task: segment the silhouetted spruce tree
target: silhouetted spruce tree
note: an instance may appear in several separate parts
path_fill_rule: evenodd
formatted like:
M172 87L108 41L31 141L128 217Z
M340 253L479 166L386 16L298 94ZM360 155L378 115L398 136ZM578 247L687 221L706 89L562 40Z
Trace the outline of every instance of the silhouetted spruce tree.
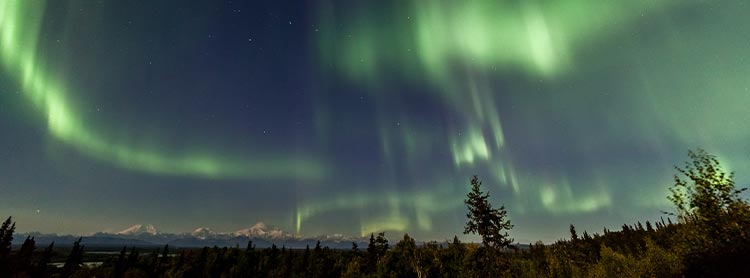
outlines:
M16 271L20 273L30 273L31 267L33 256L33 252L35 248L35 241L34 237L28 236L23 243L16 255L17 260Z
M167 244L165 244L164 248L163 248L161 257L159 263L159 267L161 268L169 266L167 265L169 261L169 245Z
M265 255L262 260L260 266L260 270L259 272L260 276L265 277L269 276L271 272L279 266L280 262L279 250L276 245L272 243L272 245L270 249L263 250Z
M114 277L117 278L122 277L125 272L127 268L127 260L126 262L127 256L126 258L127 253L127 249L124 245L118 256L118 258L114 266L113 273Z
M312 252L309 269L306 271L313 277L324 277L326 270L326 261L324 257L324 251L319 241L317 241L315 246Z
M376 238L375 239L375 243L376 251L379 261L385 255L389 248L389 244L387 239L385 236L385 232L380 232Z
M441 254L445 251L441 244L436 241L430 241L425 243L416 249L416 259L419 264L418 277L443 277L447 275L442 275L445 271L445 264L441 261L442 257Z
M225 255L225 273L229 275L231 277L235 277L239 275L236 275L232 272L239 262L240 256L240 252L239 245L235 245L237 247L228 249L228 250ZM162 264L167 265L168 265L171 260L171 257L170 259L166 261Z
M392 265L391 270L397 271L397 277L422 277L422 267L418 258L416 243L414 239L407 234L405 234L402 240L396 243L391 254L395 259L396 263ZM389 275L392 277L395 275Z
M248 243L243 256L241 260L242 264L240 269L244 270L247 269L246 273L255 273L257 270L258 261L258 257L255 246L251 239Z
M176 273L177 272L182 270L184 266L186 258L186 251L182 250L184 251L181 251L179 256L176 262L173 266L172 269L174 269Z
M311 252L311 251L308 244L305 249L303 253L302 260L301 264L304 266L303 269L307 269L308 268L312 265Z
M0 226L0 273L10 273L11 271L10 267L11 262L10 261L11 245L13 238L13 234L15 230L15 222L12 222L12 217L8 217Z
M223 253L225 249L218 248L218 246L214 246L209 254L205 268L205 272L207 277L219 277L221 276L223 261Z
M155 276L157 272L159 260L159 254L160 248L158 248L152 252L151 255L151 263L149 264L150 270L151 268L151 273Z
M498 249L509 247L513 240L505 231L512 229L513 226L507 218L507 212L503 205L498 209L493 208L489 200L489 192L485 193L481 191L481 182L476 175L471 178L471 190L467 195L467 199L464 201L468 209L467 217L469 218L466 224L464 234L477 233L481 236L484 246Z
M83 261L84 245L81 244L82 238L83 237L79 237L79 239L75 241L71 250L70 254L69 254L63 267L63 277L67 277L75 273L79 269L81 268Z
M293 248L288 248L286 253L284 257L284 267L285 273L284 277L290 277L294 275L295 266L295 262L297 261L298 254L291 249Z
M192 265L191 266L192 271L198 276L205 276L206 265L207 265L209 254L209 247L204 247L198 257L196 262Z
M51 242L49 246L45 248L43 252L39 256L37 261L36 261L32 277L49 277L48 269L48 265L51 260L53 253L54 242Z
M575 228L573 224L570 224L570 228L569 226L571 236L571 240L575 242L576 241L578 240L578 236Z
M372 273L376 270L377 262L377 249L375 245L375 240L374 233L371 233L371 235L367 249L367 259L368 259L366 268L368 272Z
M139 262L138 263L139 257L139 251L134 248L136 247L132 246L126 263L123 270L125 272L127 269L131 267L135 267Z
M372 273L377 270L378 265L389 248L388 241L385 237L385 232L380 232L376 238L372 232L370 239L367 250L367 263L366 268L368 272Z
M462 277L463 266L464 256L466 252L466 248L464 244L460 242L457 236L454 235L453 241L449 243L447 250L444 254L442 260L445 261L445 268L444 266L445 273L443 273L444 277Z

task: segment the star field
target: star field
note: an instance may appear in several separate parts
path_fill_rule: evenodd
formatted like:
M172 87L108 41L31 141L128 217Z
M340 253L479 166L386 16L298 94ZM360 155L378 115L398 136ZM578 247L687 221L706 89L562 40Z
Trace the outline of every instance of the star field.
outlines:
M19 226L30 231L84 233L122 228L135 223L162 223L161 230L186 231L201 225L228 231L260 221L303 235L332 234L365 235L375 231L407 232L419 239L445 239L461 233L465 219L463 202L471 175L478 174L490 191L493 203L505 204L515 228L510 235L523 242L565 237L569 223L591 231L657 218L669 207L666 195L674 168L689 148L701 147L718 156L743 185L750 128L747 115L750 32L742 1L467 1L197 1L186 3L179 1L42 1L3 0L0 9L0 211L19 220Z

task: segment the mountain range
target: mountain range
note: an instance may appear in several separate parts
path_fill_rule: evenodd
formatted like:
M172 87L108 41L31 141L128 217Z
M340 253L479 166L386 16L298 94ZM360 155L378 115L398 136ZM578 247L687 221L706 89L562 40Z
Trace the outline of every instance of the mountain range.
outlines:
M86 246L114 247L121 246L134 246L138 247L161 246L168 244L173 247L184 248L194 248L207 246L230 247L240 246L245 247L251 241L257 248L265 248L270 247L274 244L279 247L298 248L314 247L318 241L324 246L332 248L351 248L353 242L361 246L366 246L366 238L347 237L340 234L324 235L313 237L302 237L296 236L277 228L269 227L261 221L250 227L232 232L217 232L208 227L200 227L189 233L165 233L158 230L153 224L137 224L115 233L99 232L86 236L82 236L82 243ZM47 245L54 241L56 246L71 245L79 236L68 235L46 234L33 232L14 235L14 244L21 244L26 237L33 237L39 246Z

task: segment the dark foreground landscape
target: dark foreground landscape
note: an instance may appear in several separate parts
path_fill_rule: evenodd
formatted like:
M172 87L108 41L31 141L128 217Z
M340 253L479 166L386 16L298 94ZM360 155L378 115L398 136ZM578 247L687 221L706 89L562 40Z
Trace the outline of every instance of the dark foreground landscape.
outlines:
M619 229L580 234L570 224L570 238L546 245L541 242L525 245L514 243L507 233L513 226L507 218L505 207L493 208L477 177L471 180L472 189L465 202L468 207L466 233L478 233L482 239L482 243L463 243L456 237L450 242L432 242L418 243L407 234L388 239L384 233L373 234L364 247L352 241L350 248L331 248L318 242L303 249L272 245L268 248L257 248L250 239L246 246L189 248L130 246L120 248L88 247L81 237L68 246L36 246L35 238L28 236L20 246L12 244L16 224L9 217L1 226L0 272L2 277L741 277L747 273L746 259L750 256L750 203L741 196L746 188L738 188L734 183L733 174L724 172L715 157L702 150L688 152L690 160L677 170L669 199L676 209L655 223L648 221L622 225Z

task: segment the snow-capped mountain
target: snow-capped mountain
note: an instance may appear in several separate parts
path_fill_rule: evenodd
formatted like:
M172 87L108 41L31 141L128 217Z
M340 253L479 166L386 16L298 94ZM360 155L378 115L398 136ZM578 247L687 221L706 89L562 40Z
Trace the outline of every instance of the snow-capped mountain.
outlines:
M132 236L141 235L154 235L159 234L157 230L153 225L149 224L138 224L130 227L124 230L120 231L115 234L120 235L128 235Z
M173 233L159 231L151 224L137 224L116 233L106 232L99 232L83 237L83 241L91 246L161 246L166 245L178 247L233 246L245 246L250 242L258 248L267 248L274 244L278 246L284 246L288 248L305 248L309 246L315 246L319 240L323 246L334 248L351 248L351 242L355 242L361 245L366 243L366 238L348 237L341 234L323 235L308 237L295 236L278 228L269 226L262 222L258 222L251 227L233 232L219 232L207 227L199 227L191 232ZM49 244L54 241L56 244L71 245L80 236L35 233L17 234L18 245L27 236L35 236L37 244Z
M358 241L363 239L362 238L350 237L348 237L342 234L338 233L334 234L328 235L320 235L312 238L322 241L344 242Z
M203 239L212 238L220 234L214 232L211 228L205 227L200 227L196 229L190 234L194 237L201 239Z
M279 229L275 228L269 228L264 222L259 222L254 225L248 228L236 231L231 234L238 237L259 238L279 239L282 238L291 238L292 236L291 234Z

